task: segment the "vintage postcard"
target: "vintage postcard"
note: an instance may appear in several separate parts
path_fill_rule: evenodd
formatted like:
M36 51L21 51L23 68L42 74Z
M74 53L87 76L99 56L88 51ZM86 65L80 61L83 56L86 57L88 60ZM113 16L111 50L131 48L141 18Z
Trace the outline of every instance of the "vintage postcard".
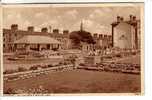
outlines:
M3 83L2 76L2 72L3 74L2 68L3 64L2 59L3 56L2 55L3 50L2 49L2 44L3 46L2 41L3 41L2 38L2 8L0 3L0 39L1 37L0 42L0 97L3 93L2 92L3 88L2 90L2 81Z
M144 92L144 23L144 3L110 3L68 4L29 4L3 5L2 13L3 21L2 25L3 37L3 95L8 95L78 95L142 95Z

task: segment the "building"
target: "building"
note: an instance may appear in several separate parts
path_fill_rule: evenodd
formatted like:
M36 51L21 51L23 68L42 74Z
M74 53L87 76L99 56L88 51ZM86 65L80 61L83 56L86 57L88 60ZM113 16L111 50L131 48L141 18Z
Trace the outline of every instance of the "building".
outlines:
M40 51L43 50L56 50L60 49L60 47L61 43L57 40L53 38L46 36L31 35L28 35L24 36L21 38L15 41L14 42L14 50L19 50L23 49L27 51L32 50Z
M124 18L120 16L117 16L117 21L112 23L111 26L112 24L112 46L115 47L121 48L124 49L139 49L140 47L140 20L136 19L136 16L130 15L130 16L129 20L124 20Z
M51 37L61 42L61 49L66 49L68 48L68 44L69 38L68 39L69 32L68 30L64 30L63 33L59 33L59 30L57 29L53 29L53 32L48 32L48 29L45 27L41 29L41 32L38 32L34 31L34 27L32 26L30 26L26 29L28 30L22 30L18 29L18 25L16 24L12 24L10 29L3 29L3 51L6 52L14 52L15 48L14 50L14 41L15 41L22 38L23 37L28 35L39 36L46 36Z
M95 44L95 48L98 49L103 49L110 48L112 44L112 36L110 35L103 34L99 34L95 33L94 35L93 33L93 37L96 43Z
M18 25L16 24L12 24L10 29L3 29L3 51L6 52L14 52L16 47L15 46L14 42L26 36L45 36L50 37L57 40L61 43L60 45L60 49L65 49L63 50L70 49L75 45L72 44L72 40L69 37L70 34L74 32L81 32L90 33L88 32L83 30L83 23L81 23L80 27L80 31L74 31L70 33L69 30L63 30L62 34L61 32L60 34L59 29L53 29L52 33L51 31L50 33L46 27L43 27L40 32L35 31L33 26L31 26L27 27L27 30L22 30L18 29ZM97 33L92 36L94 41L95 41L95 44L88 44L81 42L80 44L80 48L78 49L85 49L85 51L88 50L86 51L97 49L109 48L111 45L111 39L112 39L110 35L97 34ZM34 44L33 47L31 45L31 49L32 48L36 47Z

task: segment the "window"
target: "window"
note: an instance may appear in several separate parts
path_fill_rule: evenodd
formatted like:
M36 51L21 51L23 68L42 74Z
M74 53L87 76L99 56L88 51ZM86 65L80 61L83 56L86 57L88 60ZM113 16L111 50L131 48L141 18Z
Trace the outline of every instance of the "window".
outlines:
M14 36L17 37L17 34L15 32Z

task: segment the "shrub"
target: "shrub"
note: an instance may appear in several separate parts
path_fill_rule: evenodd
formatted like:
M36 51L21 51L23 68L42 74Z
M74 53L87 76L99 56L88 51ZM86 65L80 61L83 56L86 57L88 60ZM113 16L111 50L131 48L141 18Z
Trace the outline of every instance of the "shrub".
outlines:
M62 64L66 65L69 63L65 62Z
M28 71L27 70L27 69L23 67L18 67L18 72Z
M4 90L4 94L16 94L14 90L11 88L7 88L9 89Z
M105 66L104 71L110 71L110 68L106 67Z
M100 62L95 64L98 66L102 65L102 62Z
M48 66L46 65L44 66L40 67L42 68L48 68Z
M57 51L59 49L57 48L52 48L53 51Z
M108 59L112 59L112 56L109 55L104 58Z
M102 61L105 59L102 57L99 59Z
M78 64L81 66L85 66L85 64L83 63Z
M136 55L136 52L132 52L132 55Z
M53 65L51 64L49 64L48 67L53 67Z
M59 65L62 65L63 63L64 62L59 62L58 66Z
M116 57L122 57L122 55L120 54L116 54Z
M2 73L5 74L11 74L17 72L17 70L11 69L7 70L6 70Z
M12 80L18 78L20 76L16 75L12 75L8 77L8 80Z
M34 66L30 67L30 70L37 70L39 68L37 66Z

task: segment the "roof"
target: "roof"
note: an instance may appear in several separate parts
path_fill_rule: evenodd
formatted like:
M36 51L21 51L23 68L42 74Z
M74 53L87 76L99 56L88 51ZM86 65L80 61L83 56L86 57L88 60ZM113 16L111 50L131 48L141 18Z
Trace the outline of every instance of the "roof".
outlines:
M128 20L130 21L125 21L117 22L117 21L112 23L111 25L117 26L119 24L123 22L124 23L126 23L132 25L137 23L141 21L140 20L132 21Z
M61 33L57 34L46 32L38 32L34 31L32 32L21 30L12 31L11 29L3 29L3 33L6 34L11 34L12 33L26 35L37 35L46 36L50 36L56 38L68 38L68 35L62 34Z
M15 41L14 43L17 44L59 44L61 43L57 40L48 36L42 36L38 35L40 36L36 35L28 35L26 36L25 36L21 38L20 39Z

